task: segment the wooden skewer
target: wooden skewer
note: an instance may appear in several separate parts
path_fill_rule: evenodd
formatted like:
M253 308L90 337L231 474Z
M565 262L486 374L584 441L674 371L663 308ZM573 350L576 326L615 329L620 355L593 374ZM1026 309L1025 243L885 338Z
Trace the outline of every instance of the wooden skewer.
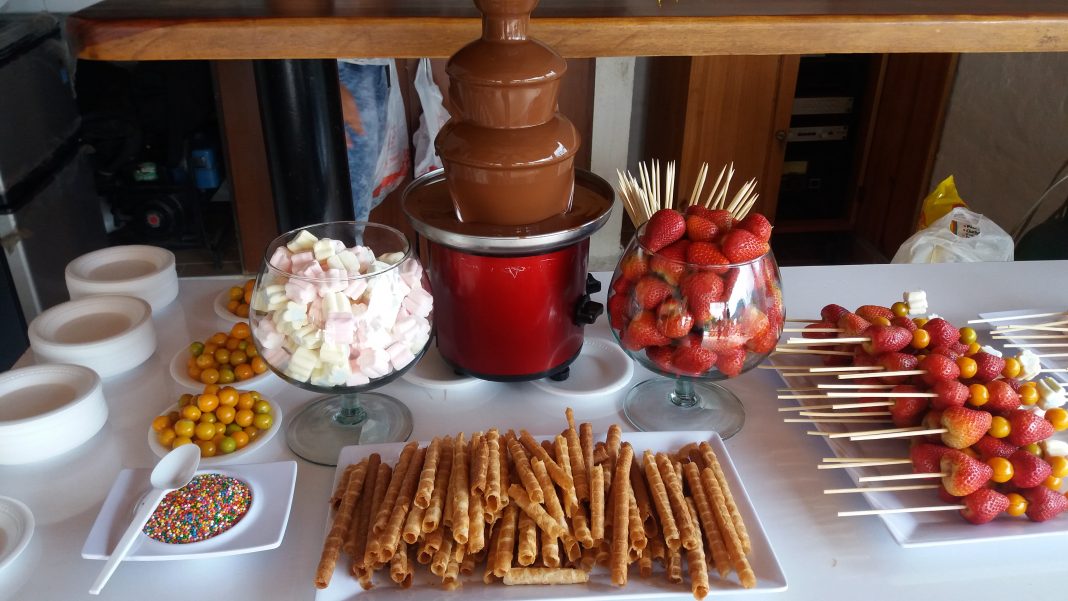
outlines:
M1044 368L1039 370L1041 374L1042 373L1068 373L1068 368Z
M816 399L825 399L829 397L825 394L798 394L796 395L784 394L777 395L777 399L784 400Z
M911 460L906 458L892 457L827 457L822 459L822 463L853 463L872 462L895 461L902 461L911 463Z
M1038 354L1035 356L1041 359L1046 358L1059 358L1068 357L1068 353L1048 353L1044 354Z
M893 420L876 418L842 418L838 419L828 418L789 418L782 420L786 423L828 423L851 424L863 424L886 423L892 423Z
M897 438L933 434L941 434L949 431L945 428L934 428L930 429L924 429L912 431L888 432L881 434L862 434L858 436L849 436L850 441L860 441L877 440L887 438Z
M692 206L698 202L702 189L707 178L708 168L709 166L707 162L703 162L698 174L688 202L688 206Z
M1068 338L1068 334L1045 334L1023 335L999 335L995 334L991 337L996 340L1020 340L1043 339L1061 339Z
M951 511L957 509L963 509L964 505L932 505L928 507L899 507L895 509L860 509L856 511L838 511L838 518L847 518L855 516L881 516L885 513L915 513L923 511ZM919 490L914 488L912 489L900 489L903 490ZM926 487L929 488L939 488L937 487Z
M821 464L817 465L817 469L839 469L865 467L892 465L898 465L911 464L911 459L894 459L883 461L873 461L845 463Z
M839 356L853 356L853 352L843 351L827 350L805 349L796 349L777 347L773 353L774 354L805 354L816 355Z
M887 384L827 384L821 383L817 385L817 389L846 389L869 390L885 390L892 389L895 385Z
M878 374L878 377L895 377L917 375L921 375L927 372L924 370L901 370L899 371L884 371ZM865 374L849 374L837 375L838 379L854 379L870 377L872 375L864 373Z
M843 329L839 328L783 328L783 332L794 333L840 333L844 331Z
M908 433L910 434L922 430L918 427L903 427L901 428L894 428L877 430L834 433L828 436L832 438L850 438L853 436L858 436L877 435L891 433Z
M789 323L821 323L821 320L811 319L794 319L788 318L783 321Z
M976 319L967 321L968 324L983 323L991 323L1004 321L1019 320L1047 317L1052 317L1064 315L1068 315L1068 312L1052 312L1050 313L1038 313L1004 317L1000 317L981 319Z
M927 479L942 478L947 474L940 473L915 473L874 476L867 476L859 478L858 482L868 482L893 481L915 479Z
M788 412L813 410L832 409L830 410L889 406L894 404L889 401L873 401L871 402L852 403L840 404L812 405L801 405L789 407L783 407L778 409L779 412Z
M814 417L887 417L891 416L891 412L872 411L838 412L806 411L802 411L797 414L801 416Z
M881 372L885 372L885 368L881 366L841 366L837 367L829 366L821 366L817 367L809 368L809 371L814 373L837 372L858 372L862 371L871 372L877 371ZM879 373L880 377L885 374ZM865 377L863 376L855 376L858 377Z
M790 338L786 340L786 344L801 345L828 345L854 343L870 342L871 337L840 337L838 338L827 338L823 339L809 338Z
M790 370L803 369L810 369L823 366L811 365L780 365L766 364L762 363L757 366L758 369Z
M1005 344L1004 346L1008 348L1041 348L1064 347L1068 346L1068 342L1061 343L1041 343L1019 344Z
M776 389L776 393L789 393L794 392L798 393L803 392L818 392L820 389L816 387L789 387L787 388L780 388Z
M938 396L938 393L922 392L903 392L881 391L835 392L831 391L826 393L827 398L862 398L866 397L889 398L933 398Z
M856 368L847 366L839 368L828 368L824 371L817 371L810 369L806 371L792 372L781 371L779 375L782 377L803 376L809 377L822 376L833 377L848 374L853 375L858 378L865 377L873 377L881 374L877 373L878 370L870 370L863 373L858 373Z
M1012 324L995 327L994 332L1004 332L1034 329L1040 329L1049 328L1055 326L1063 326L1068 323L1068 320L1061 320L1057 321L1035 324Z
M899 486L867 487L836 489L825 489L823 494L843 494L854 493L877 492L891 492L900 491L923 490L937 489L939 485L901 485ZM903 511L885 511L888 513L899 513ZM844 513L855 514L848 512L839 512L840 517ZM854 515L860 515L858 512Z
M702 204L707 208L713 209L716 208L713 203L718 197L718 193L725 174L727 173L728 165L724 165L721 170L714 184L710 190L707 198ZM730 169L733 174L733 165L732 163ZM728 176L727 181L729 182L730 177Z

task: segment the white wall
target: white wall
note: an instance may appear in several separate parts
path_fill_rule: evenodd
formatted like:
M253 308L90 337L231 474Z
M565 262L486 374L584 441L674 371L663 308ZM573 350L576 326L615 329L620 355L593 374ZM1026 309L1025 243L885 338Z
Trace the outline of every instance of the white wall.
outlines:
M1068 157L1068 53L1039 54L966 54L961 56L930 188L949 175L953 174L962 199L974 210L985 214L1010 233L1020 224L1027 210L1042 193L1057 169ZM1048 197L1031 225L1041 222L1063 201L1068 191L1062 187Z
M591 141L591 171L600 176L615 188L617 179L616 170L626 170L630 143L634 85L635 58L596 58L593 123ZM589 258L589 270L594 271L612 271L621 253L620 236L622 220L627 218L621 202L617 197L609 222L592 237Z

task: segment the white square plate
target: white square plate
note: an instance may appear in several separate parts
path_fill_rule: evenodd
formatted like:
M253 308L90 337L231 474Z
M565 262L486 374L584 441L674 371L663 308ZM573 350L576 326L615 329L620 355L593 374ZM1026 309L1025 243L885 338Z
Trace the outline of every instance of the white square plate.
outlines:
M252 503L246 515L228 531L206 540L187 544L167 544L142 535L134 545L125 561L157 561L201 558L248 553L277 548L283 539L289 516L296 478L297 466L293 461L271 463L221 466L198 470L197 474L218 473L244 481L252 490ZM138 469L125 469L120 472L101 509L82 550L82 558L106 560L128 526L137 504L149 488L150 468Z
M337 601L356 598L369 593L376 598L390 597L407 601L454 601L460 598L473 601L516 601L542 599L565 600L591 600L664 599L691 595L688 579L684 584L674 585L667 582L659 565L651 579L641 579L633 568L628 583L623 589L612 585L608 571L598 565L587 584L546 586L506 586L501 584L485 585L481 580L481 573L463 578L463 587L456 591L446 591L424 565L416 565L413 588L403 590L388 581L388 573L381 571L375 576L376 587L365 592L350 574L348 558L343 555L339 560L329 587L316 592L316 601ZM674 451L688 443L696 441L708 441L719 458L741 514L750 534L752 551L749 560L758 580L756 588L744 590L738 582L736 574L732 573L728 580L720 580L714 571L710 574L710 598L724 594L781 592L787 589L786 579L757 515L725 447L715 432L623 432L622 440L631 442L638 456L646 449L657 451ZM334 487L345 466L359 461L374 453L380 453L383 462L395 463L405 443L345 447L340 453ZM327 529L332 519L329 515ZM540 440L550 437L534 437Z
M1003 517L982 525L969 524L954 510L919 513L882 514L878 516L884 523L897 543L907 548L969 543L1068 534L1068 520L1056 519L1037 524L1024 518ZM835 457L876 457L909 458L909 438L863 441L850 441L846 438L824 438ZM909 491L861 493L874 509L892 509L943 504L934 489ZM798 435L803 436L803 430L812 428L826 433L891 428L893 424L799 424ZM858 479L863 476L911 473L911 466L907 465L846 469L855 484L861 486ZM812 359L795 356L772 356L771 361L777 366L808 364ZM790 377L783 379L789 387L814 387L819 382L805 377ZM795 401L800 405L827 404L827 399L807 399ZM872 519L858 516L840 519ZM820 379L821 383L829 383L830 379ZM844 403L851 399L839 399Z

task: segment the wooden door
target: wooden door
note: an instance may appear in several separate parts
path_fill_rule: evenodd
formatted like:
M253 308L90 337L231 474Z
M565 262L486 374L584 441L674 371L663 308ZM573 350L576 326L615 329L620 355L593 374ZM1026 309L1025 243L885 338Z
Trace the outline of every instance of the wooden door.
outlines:
M678 160L679 195L688 198L702 163L709 163L711 181L706 184L706 191L723 165L734 162L735 176L730 189L732 193L750 178L757 178L760 199L754 209L774 220L774 216L799 57L791 56L666 57L651 59L649 111L645 136L645 154L640 159Z

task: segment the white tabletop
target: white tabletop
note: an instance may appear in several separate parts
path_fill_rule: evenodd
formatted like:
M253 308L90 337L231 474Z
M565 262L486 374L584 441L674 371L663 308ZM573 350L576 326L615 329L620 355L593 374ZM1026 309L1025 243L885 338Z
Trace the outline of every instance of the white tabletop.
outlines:
M829 450L823 441L803 435L805 427L781 422L773 389L782 384L771 370L754 370L726 384L747 404L746 427L726 443L770 538L790 585L787 593L767 594L766 598L814 599L989 598L1025 595L1031 599L1063 598L1068 537L910 549L898 546L878 518L837 518L836 511L867 508L863 498L826 497L821 490L852 485L846 474L814 469ZM212 298L234 279L183 279L179 299L154 318L160 342L157 352L138 370L104 381L111 416L96 438L64 456L39 464L0 468L0 494L26 502L36 518L37 527L28 549L0 574L0 600L69 601L92 598L86 591L103 563L81 558L80 551L107 492L121 468L153 466L157 458L146 445L146 433L151 416L182 392L168 374L168 361L194 338L227 328L212 312ZM1068 261L993 264L887 265L784 268L785 297L790 317L815 317L823 305L833 302L850 308L867 303L890 305L905 290L926 289L932 311L958 324L980 312L1033 307L1064 307L1068 296ZM313 575L320 554L334 469L298 460L297 488L288 529L280 549L211 560L123 563L99 598L177 600L218 598L307 600L314 598ZM416 419L412 439L427 440L438 434L492 427L525 428L535 434L560 431L566 405L601 433L613 422L626 426L619 406L626 389L603 398L571 399L551 396L528 383L506 384L483 382L465 389L428 390L400 380L382 389L407 403ZM300 405L314 396L274 380L260 390L291 416ZM281 434L248 458L248 463L295 459ZM587 329L587 336L612 337L603 318ZM635 384L651 376L640 367L633 370Z

